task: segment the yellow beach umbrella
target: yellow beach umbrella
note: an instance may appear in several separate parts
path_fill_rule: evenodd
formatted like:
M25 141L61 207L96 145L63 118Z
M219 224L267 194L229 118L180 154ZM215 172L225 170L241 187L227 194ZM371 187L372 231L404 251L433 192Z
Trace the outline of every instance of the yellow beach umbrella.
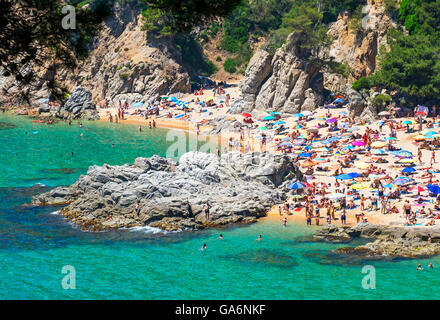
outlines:
M370 165L366 163L362 162L357 162L353 164L356 168L363 169L365 169L369 167Z
M374 141L371 145L371 147L376 148L381 148L385 146L386 144L385 142L377 141L375 143Z
M416 135L418 136L414 136L413 139L414 140L418 141L425 140L426 138L425 136L421 135Z
M413 163L417 160L410 158L406 158L399 161L401 163Z
M286 135L275 135L274 138L278 139L282 139L286 137Z
M363 183L357 183L355 184L350 186L350 188L356 190L367 189L369 186L367 184Z

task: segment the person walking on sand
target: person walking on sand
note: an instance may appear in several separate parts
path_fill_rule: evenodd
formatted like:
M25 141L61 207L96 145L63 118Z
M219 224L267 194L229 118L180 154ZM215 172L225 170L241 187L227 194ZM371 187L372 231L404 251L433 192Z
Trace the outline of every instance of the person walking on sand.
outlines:
M418 149L418 158L419 164L420 164L424 163L422 161L422 152L420 146Z
M436 163L435 154L435 150L433 150L431 156L431 160L430 164L432 167L433 163Z

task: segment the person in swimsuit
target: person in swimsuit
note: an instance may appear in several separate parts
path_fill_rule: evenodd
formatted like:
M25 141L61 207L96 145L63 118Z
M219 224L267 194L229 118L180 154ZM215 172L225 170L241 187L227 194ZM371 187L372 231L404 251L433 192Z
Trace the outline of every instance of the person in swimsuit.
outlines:
M203 244L202 248L199 250L203 250L202 251L206 249L206 244Z
M222 234L220 234L219 237L220 240L223 240L224 239Z
M256 240L257 241L261 241L262 239L262 235L260 234Z

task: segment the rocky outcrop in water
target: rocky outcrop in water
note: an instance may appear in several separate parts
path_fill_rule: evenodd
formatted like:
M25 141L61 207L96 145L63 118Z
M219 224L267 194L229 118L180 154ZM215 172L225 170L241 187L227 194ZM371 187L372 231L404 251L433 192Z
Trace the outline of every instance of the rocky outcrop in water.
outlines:
M182 156L178 164L171 160L155 156L151 158L137 158L132 165L113 166L107 165L90 167L86 175L81 176L72 186L57 188L33 198L33 203L40 206L51 205L68 205L60 210L67 219L85 229L94 231L125 227L146 226L158 227L164 230L197 229L234 223L253 223L257 218L265 216L267 210L285 199L286 193L282 191L287 182L287 178L302 179L301 172L288 156L265 153L254 153L242 154L238 152L230 152L219 157L215 155L197 152L189 152ZM211 207L209 220L205 216L203 207L208 201ZM136 203L139 203L140 213L136 213Z
M403 227L379 225L374 225L362 222L352 227L339 227L332 225L326 226L317 231L313 237L317 240L325 240L333 242L348 242L355 238L365 238L372 239L372 241L362 246L356 247L345 247L337 249L335 253L346 255L354 255L367 258L372 257L383 256L413 258L422 257L427 257L440 254L440 226L433 226L429 227L421 226ZM427 242L430 235L432 239L431 243Z
M92 101L92 93L88 90L81 87L77 87L69 97L66 101L57 108L52 107L48 105L43 105L38 108L38 113L40 117L50 117L54 116L61 119L73 119L94 120L98 120L99 118L98 112L95 105Z

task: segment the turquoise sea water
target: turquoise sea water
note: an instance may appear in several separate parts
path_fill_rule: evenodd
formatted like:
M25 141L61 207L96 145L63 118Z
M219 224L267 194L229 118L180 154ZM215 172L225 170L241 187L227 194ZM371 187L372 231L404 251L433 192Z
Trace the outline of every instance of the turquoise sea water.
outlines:
M97 233L82 232L68 223L61 216L52 213L58 208L38 208L22 205L30 202L32 195L56 186L71 184L93 164L121 164L133 161L137 156L165 155L166 149L174 142L166 140L167 130L157 129L138 132L137 127L104 123L85 123L81 129L76 122L72 126L62 123L51 126L35 123L28 119L0 114L0 299L439 299L440 295L436 289L440 284L440 258L413 260L383 261L362 261L334 256L329 252L342 245L310 242L310 236L314 229L292 224L284 228L277 221L263 221L249 226L194 232L174 233L163 236L144 230L125 230ZM376 290L362 289L362 267L366 265L374 265L376 273ZM72 265L76 272L76 290L62 289L62 267ZM424 271L416 271L417 263L422 263ZM427 265L431 260L436 268L428 270ZM203 243L207 244L207 251L199 251ZM263 241L255 241L259 233L263 235ZM220 232L224 235L224 240L217 239Z

